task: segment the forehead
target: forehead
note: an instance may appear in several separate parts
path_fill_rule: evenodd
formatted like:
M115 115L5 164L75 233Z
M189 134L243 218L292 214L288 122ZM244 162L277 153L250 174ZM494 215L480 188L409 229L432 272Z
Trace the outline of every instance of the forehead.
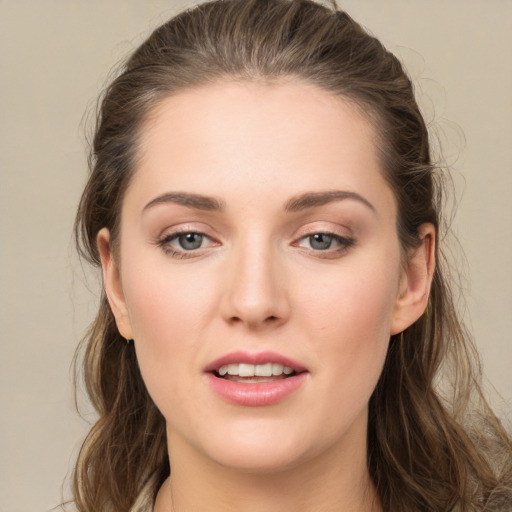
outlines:
M171 190L192 190L197 193L227 195L235 191L244 194L268 196L270 189L274 195L290 196L306 191L337 189L341 188L355 191L366 188L368 193L377 197L385 189L390 190L382 176L374 127L358 106L344 97L339 97L314 86L298 82L261 83L247 82L221 82L215 84L180 92L165 99L151 112L141 130L139 163L130 190L136 188L140 195L150 195L167 188Z

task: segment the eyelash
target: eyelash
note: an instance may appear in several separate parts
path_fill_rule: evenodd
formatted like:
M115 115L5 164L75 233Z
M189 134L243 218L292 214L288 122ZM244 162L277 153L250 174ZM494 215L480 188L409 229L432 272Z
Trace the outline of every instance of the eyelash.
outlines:
M197 257L197 250L202 248L188 250L186 249L178 249L174 248L171 244L172 241L177 240L180 236L189 235L198 235L208 240L213 240L207 235L199 231L189 230L179 230L167 235L165 235L162 239L158 240L157 245L163 250L165 254L177 259L184 259Z
M293 242L291 246L298 247L303 247L299 244L305 240L310 240L315 236L320 235L327 236L340 246L334 249L329 247L325 249L320 249L316 250L312 248L305 248L307 252L315 254L315 256L326 259L339 257L356 244L356 240L351 237L342 236L336 233L327 231L319 231L310 233L299 238L297 242ZM212 241L211 237L200 231L186 230L174 232L165 236L161 239L157 241L157 245L168 255L176 259L185 259L198 257L197 251L204 248L190 249L176 249L170 243L185 235L198 235L208 240ZM219 244L214 242L214 246Z
M307 251L315 254L315 256L328 259L340 257L355 245L356 241L354 238L340 235L336 233L327 231L318 231L306 235L300 238L299 241L292 244L297 247L301 247L300 242L307 240L311 241L314 236L322 235L330 238L332 242L338 244L338 248L334 248L329 247L325 249L320 249L316 250L312 248L306 248Z

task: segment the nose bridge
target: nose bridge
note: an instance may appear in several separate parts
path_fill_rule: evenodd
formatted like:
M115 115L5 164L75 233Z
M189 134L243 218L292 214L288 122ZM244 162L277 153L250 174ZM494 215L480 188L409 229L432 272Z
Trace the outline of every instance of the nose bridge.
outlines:
M285 321L289 313L289 309L283 279L280 260L272 240L262 234L258 234L250 237L245 237L237 242L233 248L229 263L229 285L225 293L224 316L229 322L242 322L253 328L271 323L276 324Z

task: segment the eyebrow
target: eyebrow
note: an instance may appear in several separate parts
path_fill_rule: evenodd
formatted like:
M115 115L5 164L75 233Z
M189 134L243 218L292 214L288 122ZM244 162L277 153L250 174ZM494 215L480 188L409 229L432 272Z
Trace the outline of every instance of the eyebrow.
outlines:
M376 212L375 208L367 199L355 192L339 190L333 190L335 191L317 192L310 192L291 198L285 205L285 211L292 212L296 212L324 205L336 201L350 199L358 201L373 211Z
M367 199L355 192L338 190L333 191L319 192L309 192L293 197L285 203L284 210L288 212L296 212L311 208L318 207L336 201L349 199L356 200L375 212L375 208ZM170 192L159 196L150 201L143 209L143 213L154 206L162 204L171 203L191 208L207 211L223 211L225 208L225 203L221 200L213 197L197 194L181 192Z
M216 198L202 195L182 192L173 192L169 193L166 193L150 201L143 209L144 212L153 207L160 204L172 203L191 208L208 211L221 211L225 208L223 201Z

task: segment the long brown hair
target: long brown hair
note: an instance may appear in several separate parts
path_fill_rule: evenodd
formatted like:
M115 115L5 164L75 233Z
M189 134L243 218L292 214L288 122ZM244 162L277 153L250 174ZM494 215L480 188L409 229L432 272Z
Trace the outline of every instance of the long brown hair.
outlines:
M420 224L429 222L442 232L442 171L431 161L428 132L414 97L412 84L395 56L340 9L307 0L217 0L185 11L158 28L128 59L119 75L105 91L100 106L90 160L91 173L78 209L75 230L79 253L94 265L101 265L95 239L100 229L107 226L116 247L122 199L136 167L141 126L160 100L181 90L222 80L268 81L294 78L352 100L368 116L380 135L378 143L384 175L393 191L398 205L397 229L404 254L417 244ZM428 306L422 317L404 332L391 339L384 370L369 404L368 468L387 512L449 511L457 507L461 512L502 510L512 502L512 441L482 397L473 346L457 317L447 277L447 265L440 249ZM150 493L154 493L169 473L164 420L149 397L138 369L134 349L121 338L104 295L97 316L83 342L82 368L87 391L99 415L79 454L74 477L74 499L79 512L128 512L147 481L153 482ZM451 386L443 382L444 394L440 390L440 376L451 377ZM478 398L478 415L471 404L474 397Z

